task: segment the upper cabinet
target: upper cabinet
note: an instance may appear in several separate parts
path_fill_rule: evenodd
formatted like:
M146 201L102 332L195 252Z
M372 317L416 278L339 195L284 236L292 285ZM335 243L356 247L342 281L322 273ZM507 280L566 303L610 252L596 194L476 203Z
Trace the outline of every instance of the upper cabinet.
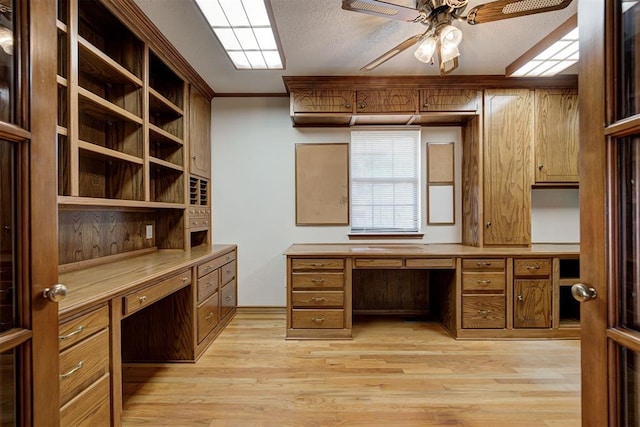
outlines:
M412 89L382 89L380 90L358 90L356 93L356 109L357 113L387 113L391 114L398 113L406 113L415 114L417 111L417 99L418 101L417 91Z
M291 94L291 107L293 113L352 113L352 103L353 91L347 90L300 90Z
M211 101L196 89L192 87L190 93L190 173L205 178L210 178L211 174Z
M420 91L420 112L462 112L477 113L481 108L482 102L481 91L473 89L425 89Z
M566 184L579 182L578 161L578 94L576 89L536 89L535 94L535 184Z
M533 92L528 89L493 89L485 91L484 104L484 197L483 201L484 221L484 245L529 245L531 241L531 195L532 175L530 166L533 137Z

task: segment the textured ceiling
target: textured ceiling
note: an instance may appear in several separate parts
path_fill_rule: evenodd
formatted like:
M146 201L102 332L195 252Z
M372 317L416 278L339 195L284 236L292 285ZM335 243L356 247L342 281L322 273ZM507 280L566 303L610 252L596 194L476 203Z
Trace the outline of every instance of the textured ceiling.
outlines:
M199 11L193 0L134 0L139 6L217 93L285 93L282 76L340 75L438 75L437 65L427 65L416 60L413 55L414 48L410 48L370 72L359 72L361 67L407 38L424 31L425 27L420 24L402 22L341 10L341 0L271 0L272 7L286 60L286 69L277 71L257 71L235 70ZM463 22L453 24L463 29L464 37L460 47L460 65L453 75L476 75L483 74L504 75L505 67L576 12L578 0L573 0L568 9L472 26ZM390 2L412 7L416 0L387 0ZM469 0L469 8L487 1ZM577 73L577 65L567 72Z

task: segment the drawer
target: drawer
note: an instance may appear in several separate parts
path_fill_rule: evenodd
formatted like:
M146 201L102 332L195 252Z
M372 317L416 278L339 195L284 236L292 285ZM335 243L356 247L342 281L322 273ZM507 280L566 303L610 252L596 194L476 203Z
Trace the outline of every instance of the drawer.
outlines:
M497 329L505 328L505 296L465 295L462 299L462 328L474 328Z
M85 339L74 346L67 349L60 353L60 404L64 405L86 388L96 381L101 377L109 372L109 329L103 329L103 330Z
M315 329L332 328L344 328L344 310L340 309L310 310L303 309L299 310L294 309L292 312L292 328L311 328Z
M421 259L417 258L415 259L409 258L405 260L405 266L408 268L419 268L436 269L440 268L447 269L455 269L455 258L429 258Z
M337 307L342 308L344 305L344 291L326 292L300 291L294 291L292 294L292 306L295 307Z
M217 270L202 277L197 280L198 285L197 288L197 299L199 303L203 301L211 295L218 290L219 282L219 276Z
M503 293L505 290L506 279L505 278L505 274L500 272L462 272L462 291L486 291Z
M207 218L191 218L189 221L189 227L193 229L198 228L205 228L209 227L209 219Z
M107 306L105 306L64 323L59 326L59 350L63 350L104 328L109 327L109 311Z
M191 274L190 270L186 270L178 274L155 284L135 292L124 297L123 315L129 315L167 296L191 283Z
M344 273L292 273L292 289L307 288L344 288Z
M228 283L222 286L220 298L220 319L224 318L236 307L237 303L237 297L236 280L234 279Z
M198 344L217 326L219 319L219 294L216 292L201 305L197 308L198 330Z
M214 258L205 262L201 264L197 267L197 276L201 277L226 264L237 259L236 251L235 250L219 257Z
M474 270L478 271L489 270L497 270L504 271L505 267L505 261L504 257L499 259L462 259L462 266L463 270Z
M355 268L400 268L403 266L403 259L390 259L384 258L370 259L366 259L363 258L355 260Z
M292 270L321 270L325 269L342 270L344 269L344 264L345 262L343 258L337 259L292 259Z
M110 427L110 376L107 374L102 377L63 406L60 411L60 427L74 427L79 426L106 427Z
M539 277L542 276L546 277L550 276L551 272L551 259L547 258L543 258L541 259L518 259L514 260L514 275L519 277L524 276L530 277L533 276Z
M230 281L230 280L236 276L236 261L233 261L221 267L221 284L225 284Z

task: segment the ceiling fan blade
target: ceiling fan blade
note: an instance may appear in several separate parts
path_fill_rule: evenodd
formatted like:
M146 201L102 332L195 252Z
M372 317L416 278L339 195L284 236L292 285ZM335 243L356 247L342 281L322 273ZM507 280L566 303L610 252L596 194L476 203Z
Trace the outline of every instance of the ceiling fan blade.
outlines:
M467 22L472 25L534 14L563 9L567 7L573 0L499 0L479 5L471 9L467 16Z
M376 0L342 0L342 7L343 9L391 19L413 22L420 22L427 18L425 14L416 9Z
M426 36L427 32L413 36L406 40L396 46L372 61L360 69L362 71L370 71L410 47L418 43Z

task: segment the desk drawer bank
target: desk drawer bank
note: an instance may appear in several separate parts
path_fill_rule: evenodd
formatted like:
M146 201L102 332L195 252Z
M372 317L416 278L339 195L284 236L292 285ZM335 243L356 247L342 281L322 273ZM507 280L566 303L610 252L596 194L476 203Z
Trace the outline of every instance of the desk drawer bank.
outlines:
M570 296L570 286L579 280L579 245L565 244L533 245L527 248L479 248L454 244L431 244L427 245L405 244L294 244L286 250L287 284L287 339L352 339L353 318L362 315L394 315L438 321L454 337L460 339L506 339L579 338L579 304Z
M59 303L61 426L94 425L119 426L122 407L122 364L137 362L195 362L233 318L236 312L237 290L237 245L215 245L211 247L194 248L190 251L164 250L79 270L61 273L58 279L68 287L67 297Z

